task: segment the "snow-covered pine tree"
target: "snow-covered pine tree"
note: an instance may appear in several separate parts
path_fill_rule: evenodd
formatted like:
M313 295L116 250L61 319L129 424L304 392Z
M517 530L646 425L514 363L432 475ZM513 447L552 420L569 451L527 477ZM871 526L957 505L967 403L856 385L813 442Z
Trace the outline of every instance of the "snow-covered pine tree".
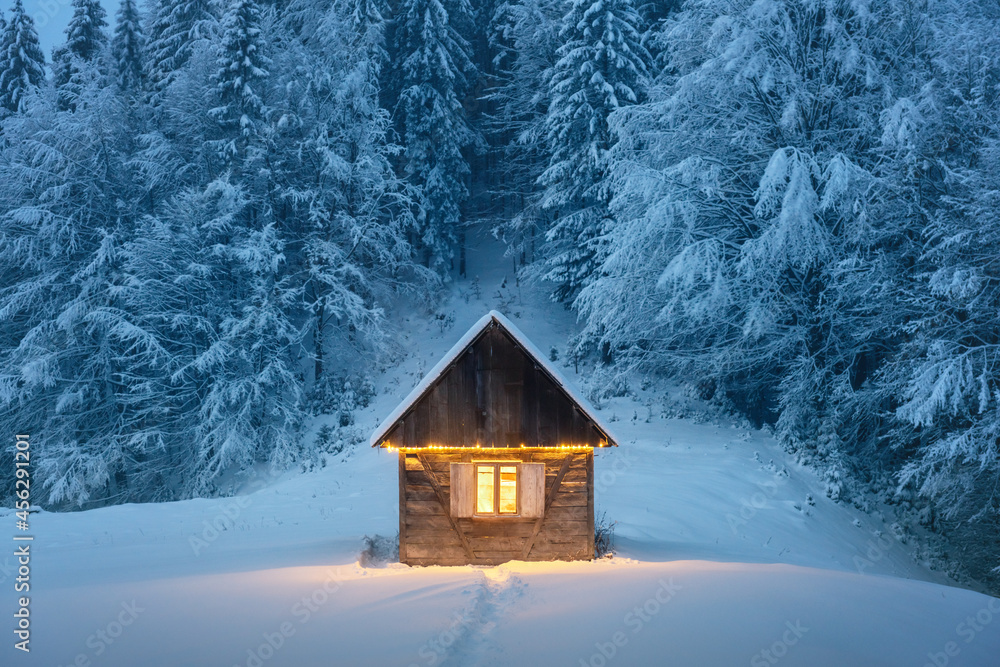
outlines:
M105 30L107 26L106 13L98 0L73 0L74 12L66 29L67 41L53 51L53 64L54 80L58 90L59 104L62 109L75 109L83 88L103 73L101 57L108 40Z
M557 61L549 76L548 91L550 99L546 121L546 138L551 160L539 180L545 189L541 205L559 216L546 235L549 242L546 277L557 284L555 295L559 300L570 301L592 280L604 258L603 239L612 224L608 207L610 195L606 178L608 152L615 142L608 124L608 117L621 107L635 104L642 99L647 84L650 55L641 42L640 19L631 0L574 0L562 23Z
M134 93L143 89L145 82L145 37L138 8L135 0L122 0L116 16L116 24L112 44L112 53L116 67L118 85L124 91Z
M29 91L42 85L45 79L44 58L32 18L25 10L21 0L15 0L10 21L0 34L0 106L9 113L16 113L22 110L25 98Z
M73 13L66 31L67 38L66 46L70 54L85 62L89 62L96 58L107 43L106 29L108 25L106 19L106 13L99 0L72 0Z
M383 0L348 0L350 10L349 17L349 22L354 35L351 41L352 53L357 49L361 50L371 72L377 77L388 62L389 58L385 43L386 24L384 15L385 7Z
M996 490L1000 474L1000 387L1000 236L996 223L1000 210L1000 90L997 85L1000 62L999 8L991 2L941 3L930 16L937 37L930 45L932 69L899 96L883 116L882 148L893 165L893 181L919 215L923 251L910 273L917 278L900 301L911 315L900 330L907 335L897 361L879 379L883 393L894 400L899 429L892 435L915 455L903 464L900 487L930 499L953 533L961 538L965 554L974 554L984 546L993 563L975 562L977 576L991 578L998 574L984 571L995 565L995 538L1000 521Z
M142 454L131 448L129 439L147 427L136 421L130 402L130 368L149 352L146 339L122 309L118 290L124 281L119 251L131 232L131 213L136 207L138 183L123 147L131 142L131 129L119 121L125 116L117 92L98 86L83 88L78 112L56 110L46 99L32 106L29 114L17 114L6 119L0 171L0 262L4 267L0 304L0 426L46 433L36 453L38 481L45 502L78 506L91 499L127 499L125 476Z
M398 111L405 150L404 172L408 180L419 189L421 202L417 225L417 242L426 265L440 271L447 269L455 248L458 227L462 222L462 206L468 196L467 180L470 172L463 150L476 143L476 135L469 125L461 100L470 87L475 71L469 56L469 42L456 31L441 0L403 0L400 4L396 34L401 89Z
M434 275L413 264L406 234L413 230L414 191L394 172L392 160L401 150L389 140L392 118L381 106L377 59L384 48L374 14L356 10L361 3L345 2L324 8L306 5L287 22L301 27L301 40L291 40L292 48L275 55L271 76L286 94L275 105L276 126L271 153L276 218L289 239L296 239L296 251L288 250L288 266L302 286L312 325L313 381L321 381L330 374L353 370L353 360L381 353L385 335L381 304L399 290L434 284Z
M228 8L222 19L217 71L214 78L219 105L211 110L210 114L220 125L224 137L220 143L220 152L227 162L240 161L244 158L248 143L259 136L264 115L264 104L262 94L268 75L269 60L264 52L265 45L261 30L261 11L255 0L235 0Z
M300 299L300 291L284 277L286 261L276 227L260 209L262 205L245 197L240 186L223 179L210 183L204 195L215 204L216 217L202 222L198 244L198 254L211 274L204 299L211 304L212 335L206 348L200 349L189 366L194 380L205 385L204 399L199 403L194 472L191 489L200 494L209 491L219 475L229 470L245 470L258 460L281 466L290 461L302 412L302 382L298 377L297 350L302 334L288 317Z
M919 45L897 29L910 2L856 3L839 0L743 3L732 0L702 0L690 3L668 21L669 66L658 77L647 102L612 114L612 128L619 140L613 151L614 210L622 223L611 231L600 277L577 300L590 325L588 334L623 351L636 363L713 381L708 392L720 392L758 421L771 421L783 415L779 430L801 442L813 442L826 408L859 415L844 428L858 429L845 442L868 442L877 427L877 405L827 406L828 402L854 401L893 337L902 311L884 305L898 302L898 281L914 258L911 208L881 176L886 162L880 151L880 115L899 78L915 66L898 53L904 44ZM846 383L852 390L835 396L827 392Z
M195 196L183 191L158 208L157 215L142 216L133 235L120 249L121 266L128 279L120 288L121 308L131 314L136 328L150 341L148 355L130 360L129 402L138 422L144 426L129 434L130 446L140 452L139 461L128 470L129 497L144 501L174 499L191 494L200 461L196 460L199 411L207 391L207 382L192 367L194 356L207 348L215 333L213 317L219 304L210 285L214 263L202 250L203 228L202 209L190 203Z
M257 462L288 463L301 413L301 382L295 353L301 333L289 319L301 297L287 282L282 244L264 206L246 196L243 187L224 176L202 187L189 187L175 194L156 215L144 219L138 232L122 251L130 279L120 292L127 308L137 314L136 326L155 342L156 360L139 360L135 367L136 381L130 392L137 413L150 425L132 438L155 455L132 475L146 481L156 491L182 496L212 493L221 473L245 471Z
M264 53L263 14L255 0L238 0L228 6L221 22L209 97L216 105L207 112L216 127L206 130L207 145L221 155L225 171L204 185L189 187L185 200L193 207L199 228L194 251L211 276L200 296L206 302L211 334L194 356L190 368L196 382L204 383L195 436L197 469L192 488L195 493L209 492L220 474L229 470L244 470L259 460L283 465L290 459L302 410L298 350L302 332L292 319L301 320L302 287L284 251L287 235L296 231L287 225L284 209L276 217L276 202L281 174L261 180L255 167L265 155L277 166L285 160L263 136L269 61ZM177 95L188 95L187 86L178 86Z
M539 232L547 228L546 213L540 209L539 177L546 167L545 136L545 121L549 99L547 93L547 75L558 60L556 53L560 43L559 36L564 10L562 0L509 0L498 5L490 25L491 43L495 56L495 82L485 95L494 107L487 129L499 155L495 188L501 193L503 209L497 228L507 245L526 262L534 262Z
M179 72L190 59L194 50L199 44L211 39L216 29L217 20L214 3L210 0L151 0L152 7L148 14L148 27L146 31L148 43L148 77L154 103L158 103L167 87L173 82Z

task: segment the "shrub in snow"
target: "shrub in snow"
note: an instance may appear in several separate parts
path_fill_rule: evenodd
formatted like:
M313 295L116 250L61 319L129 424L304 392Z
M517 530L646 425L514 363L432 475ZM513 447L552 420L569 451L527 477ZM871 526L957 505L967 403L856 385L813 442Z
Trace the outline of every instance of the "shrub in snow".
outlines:
M354 424L354 412L358 409L367 407L375 393L375 388L370 378L361 374L340 374L328 373L314 387L308 399L309 411L314 415L330 414L336 415L339 426L345 427Z
M454 326L455 320L454 312L447 312L449 313L440 312L433 316L436 323L437 323L442 334Z
M627 375L619 370L611 367L599 366L593 373L589 381L590 389L587 397L597 406L603 401L609 398L629 395L630 389Z
M606 516L606 512L602 512L595 520L595 531L594 540L595 548L594 552L595 558L609 557L615 554L614 532L617 521L608 520Z
M317 433L315 444L315 451L318 453L328 453L335 456L343 452L348 442L343 436L342 430L333 427L328 424L324 424Z
M377 534L373 536L364 535L365 548L360 552L358 562L363 567L381 567L391 562L398 562L399 556L399 545L398 534L391 538Z

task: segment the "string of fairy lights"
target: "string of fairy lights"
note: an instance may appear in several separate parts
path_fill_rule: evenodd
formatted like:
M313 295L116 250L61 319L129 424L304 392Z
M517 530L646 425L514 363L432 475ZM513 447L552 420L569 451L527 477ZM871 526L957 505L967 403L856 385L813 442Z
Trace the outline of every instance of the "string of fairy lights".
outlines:
M602 448L610 446L605 442L597 445L564 445L542 446L527 446L522 444L517 447L485 447L478 444L469 447L445 445L428 445L417 447L396 447L387 441L381 446L390 451L398 451L406 453L429 451L458 451L474 449L484 451L498 451L498 452L515 450L536 451L585 451L597 448Z

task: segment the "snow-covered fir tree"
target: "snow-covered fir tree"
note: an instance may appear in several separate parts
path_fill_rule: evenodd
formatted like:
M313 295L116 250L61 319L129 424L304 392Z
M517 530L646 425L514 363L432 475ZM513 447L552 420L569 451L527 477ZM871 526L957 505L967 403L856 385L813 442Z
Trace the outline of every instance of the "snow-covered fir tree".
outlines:
M139 11L135 0L122 0L116 16L116 24L112 41L112 53L116 68L118 85L124 91L136 92L142 90L145 84L145 36Z
M43 84L45 79L44 58L32 17L27 14L21 0L15 0L10 21L6 23L0 35L0 105L6 112L16 113L22 110L26 95Z
M556 63L564 8L561 0L509 0L498 5L490 24L490 36L495 58L495 83L487 92L487 98L494 106L488 129L493 144L497 146L499 169L497 189L502 195L503 208L497 228L508 245L526 261L533 262L540 242L539 233L547 228L547 214L540 207L539 177L546 167L545 122L549 99L547 92L547 75Z
M261 11L255 0L237 0L230 5L222 19L217 69L214 79L220 105L209 112L223 129L224 138L221 144L221 152L227 161L243 158L248 141L259 135L264 114L264 103L261 95L267 79L269 61L264 52L264 41L261 30Z
M469 194L467 184L469 165L462 151L476 143L476 135L468 122L461 99L473 83L475 69L469 56L470 44L455 28L442 0L402 0L398 12L396 37L398 72L401 90L397 110L405 151L405 173L408 180L419 189L421 200L417 226L417 240L426 264L437 269L447 268L453 255L462 217L462 207ZM457 8L467 8L466 3L456 3Z
M119 252L130 232L131 212L136 205L138 180L124 148L131 142L131 129L117 120L124 116L120 98L110 89L94 85L81 90L79 112L57 110L49 98L32 105L30 114L18 114L5 120L2 207L0 218L0 256L5 267L0 303L3 337L0 384L0 415L5 428L18 422L47 435L37 453L37 480L47 502L79 505L93 498L125 499L122 474L140 454L130 449L129 434L143 431L130 407L128 368L146 352L141 331L133 326L116 293L123 280Z
M230 469L245 469L258 460L286 466L292 455L297 427L301 419L301 384L296 377L295 352L301 333L288 318L300 291L285 279L284 244L268 216L257 212L261 204L244 197L240 187L221 179L208 185L202 196L211 206L212 217L200 220L196 254L210 273L207 288L211 290L209 315L212 333L192 360L190 373L205 385L204 398L199 402L195 475L191 488L203 494L222 473Z
M349 4L350 9L349 20L354 36L351 42L351 49L361 49L364 55L364 61L368 62L375 76L379 75L382 69L388 62L389 58L385 42L385 35L386 29L384 12L386 7L381 0L352 0Z
M99 0L72 0L73 13L66 31L67 38L66 45L69 54L85 62L90 62L97 56L107 43L107 37L106 30L107 26L106 13Z
M619 108L637 103L642 98L647 83L649 54L641 42L640 20L631 0L574 0L562 23L558 59L548 77L549 104L545 127L549 164L538 180L545 188L541 206L559 215L546 236L549 243L547 277L557 284L556 295L560 300L571 300L594 276L604 256L603 239L612 224L608 203L611 197L606 183L607 155L615 142L608 124L608 117Z
M1000 9L991 3L975 2L939 7L940 14L930 16L940 31L928 48L933 57L927 78L937 83L932 87L917 79L904 89L883 116L882 149L894 166L892 174L921 224L922 252L911 273L917 277L900 299L911 317L899 327L905 338L898 361L878 382L883 395L895 398L895 415L904 427L893 434L917 453L902 468L901 487L934 500L936 507L972 552L993 541L1000 518L994 492L1000 475L1000 371L1000 326L996 315L1000 306L1000 239L995 222L1000 212L1000 91L997 87L1000 65L1000 37L996 30Z
M148 72L154 102L159 101L167 87L173 82L179 72L190 59L194 50L207 44L217 29L216 5L210 0L152 0L148 16L148 28L146 32L148 43Z
M278 216L283 228L303 240L301 254L290 255L289 263L298 273L311 318L314 383L343 369L343 359L378 353L385 338L381 304L399 285L400 277L415 272L421 277L404 282L433 285L434 276L411 265L411 248L405 236L413 230L414 191L394 172L392 161L401 149L390 142L391 116L380 104L378 57L385 47L379 37L384 32L371 13L357 11L358 4L345 3L348 12L308 10L294 21L306 27L302 41L276 59L272 69L298 73L288 87L274 140L278 161L274 166Z
M58 90L60 106L64 109L76 109L78 100L85 88L102 75L106 63L102 62L102 56L108 40L105 29L107 26L106 13L98 0L73 0L74 12L66 29L67 41L53 50L53 65L54 81Z

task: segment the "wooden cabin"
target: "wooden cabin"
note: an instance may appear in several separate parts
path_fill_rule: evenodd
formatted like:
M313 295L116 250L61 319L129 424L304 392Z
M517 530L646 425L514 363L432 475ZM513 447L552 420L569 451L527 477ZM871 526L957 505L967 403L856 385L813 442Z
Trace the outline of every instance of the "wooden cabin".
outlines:
M573 560L594 558L594 448L617 446L604 425L595 417L593 407L572 391L564 378L508 319L494 310L478 321L428 374L371 436L371 445L399 451L399 561L412 565L493 565L512 560Z

